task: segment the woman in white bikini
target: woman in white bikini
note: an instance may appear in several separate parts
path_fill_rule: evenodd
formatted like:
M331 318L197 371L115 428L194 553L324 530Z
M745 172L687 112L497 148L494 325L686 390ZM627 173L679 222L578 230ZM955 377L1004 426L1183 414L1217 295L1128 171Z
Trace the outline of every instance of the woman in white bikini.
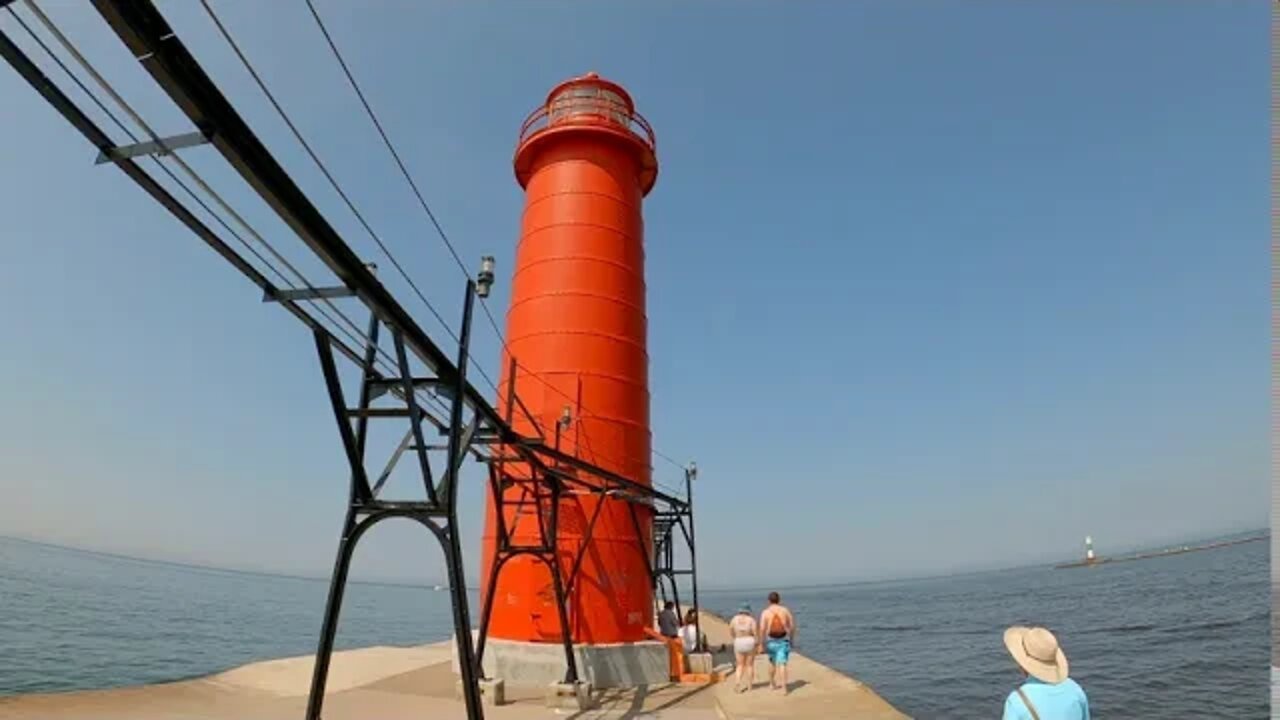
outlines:
M729 623L736 658L735 681L735 692L744 692L754 685L754 659L757 653L757 625L749 605L744 602ZM746 684L741 683L746 676Z

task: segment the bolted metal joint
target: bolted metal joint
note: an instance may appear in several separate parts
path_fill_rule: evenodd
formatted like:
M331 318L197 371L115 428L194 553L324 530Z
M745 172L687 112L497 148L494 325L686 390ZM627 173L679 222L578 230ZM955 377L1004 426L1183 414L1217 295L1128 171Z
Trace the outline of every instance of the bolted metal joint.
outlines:
M495 260L493 256L483 256L481 259L481 267L476 279L476 292L479 297L484 298L488 297L494 281L494 268Z

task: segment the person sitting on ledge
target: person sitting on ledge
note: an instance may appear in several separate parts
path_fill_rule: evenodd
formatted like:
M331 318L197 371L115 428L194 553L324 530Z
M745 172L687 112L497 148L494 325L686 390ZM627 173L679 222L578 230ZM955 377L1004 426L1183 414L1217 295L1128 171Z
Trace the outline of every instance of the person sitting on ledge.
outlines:
M697 609L690 608L686 613L683 626L679 629L679 635L682 641L684 652L688 654L694 653L700 650L705 651L706 647L706 638L705 634L698 638Z
M678 637L679 631L679 620L675 608L675 603L669 600L665 603L662 611L658 614L657 621L659 633L666 638L673 639Z
M1090 720L1089 704L1085 692L1069 675L1068 661L1053 633L1044 628L1013 626L1004 632L1004 645L1027 679L1008 696L1004 705L1003 720Z

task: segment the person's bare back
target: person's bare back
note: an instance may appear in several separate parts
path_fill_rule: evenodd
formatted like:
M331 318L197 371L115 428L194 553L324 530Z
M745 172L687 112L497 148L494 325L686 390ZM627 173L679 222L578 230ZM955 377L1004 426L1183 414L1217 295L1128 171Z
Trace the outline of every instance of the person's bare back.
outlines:
M763 611L759 622L759 626L766 639L770 637L777 638L789 638L794 640L794 617L789 609L779 603L768 607Z
M759 623L760 641L767 653L771 664L770 686L787 693L787 664L796 633L796 622L790 610L781 604L779 593L771 592L768 598L769 604L761 614ZM776 679L781 681L780 689L776 683Z

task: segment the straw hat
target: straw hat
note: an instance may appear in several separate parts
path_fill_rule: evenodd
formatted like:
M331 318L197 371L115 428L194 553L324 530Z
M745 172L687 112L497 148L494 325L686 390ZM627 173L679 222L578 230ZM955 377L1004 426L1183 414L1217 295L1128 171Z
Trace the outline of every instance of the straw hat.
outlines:
M1069 671L1068 662L1053 633L1042 627L1028 627L1015 626L1007 629L1004 634L1004 644L1016 663L1032 677L1051 684L1055 684L1067 679Z

